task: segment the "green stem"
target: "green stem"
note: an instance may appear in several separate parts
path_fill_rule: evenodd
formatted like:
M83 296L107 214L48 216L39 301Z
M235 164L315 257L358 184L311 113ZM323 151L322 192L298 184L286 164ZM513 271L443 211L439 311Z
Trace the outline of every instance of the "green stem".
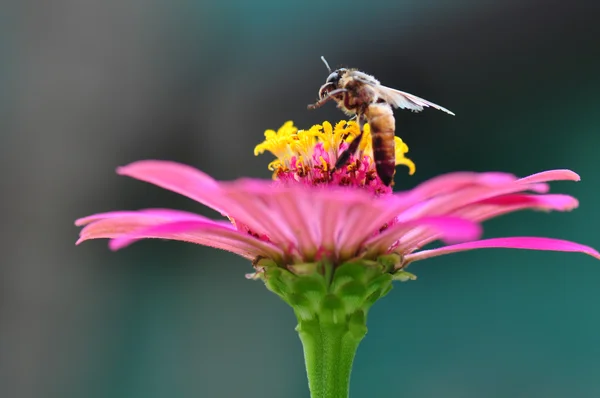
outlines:
M364 335L362 332L358 335L351 330L349 323L333 324L324 323L317 320L311 321L301 321L297 327L303 346L307 373L311 395L311 398L347 398L349 393L349 384L352 365L357 348Z
M311 398L348 398L350 375L353 362L359 343L367 333L366 321L367 313L372 304L389 292L394 278L393 267L399 260L397 255L380 256L376 261L358 259L337 265L325 260L313 263L295 264L283 267L269 260L262 260L256 264L268 289L274 292L293 308L298 320L297 330L303 345ZM403 273L402 278L411 279Z

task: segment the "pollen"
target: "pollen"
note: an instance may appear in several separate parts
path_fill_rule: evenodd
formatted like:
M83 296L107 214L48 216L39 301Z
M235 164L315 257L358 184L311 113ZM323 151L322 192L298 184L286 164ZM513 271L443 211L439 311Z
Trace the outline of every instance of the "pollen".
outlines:
M372 177L376 174L373 153L372 139L369 125L365 123L363 136L356 153L351 155L346 165L335 170L335 164L342 153L348 149L350 143L360 135L360 128L356 122L342 120L334 125L326 121L313 126L307 130L300 130L290 121L286 122L277 130L268 130L264 132L265 140L255 147L254 154L259 155L267 151L273 154L277 158L268 164L268 169L273 172L273 179L284 182L302 183L310 185L348 185L367 188L377 193L391 192L391 188L387 187L377 178ZM407 166L409 175L415 174L415 164L405 156L408 151L408 146L399 137L395 137L395 164Z

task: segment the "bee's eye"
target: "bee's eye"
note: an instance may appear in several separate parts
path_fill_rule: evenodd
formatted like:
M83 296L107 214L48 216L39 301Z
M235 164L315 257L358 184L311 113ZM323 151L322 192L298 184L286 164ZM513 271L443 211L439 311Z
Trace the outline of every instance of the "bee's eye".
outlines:
M326 84L331 83L336 83L339 81L340 77L337 71L335 71L329 75L326 81Z

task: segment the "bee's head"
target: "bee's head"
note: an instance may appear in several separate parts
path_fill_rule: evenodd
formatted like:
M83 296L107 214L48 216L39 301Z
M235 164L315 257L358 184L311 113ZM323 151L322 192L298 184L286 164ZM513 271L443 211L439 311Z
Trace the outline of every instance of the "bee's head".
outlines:
M330 92L338 88L338 84L340 80L346 73L348 69L340 68L330 73L324 85L322 85L319 91L319 98L323 98Z
M346 68L341 68L331 72L326 81L326 84L333 84L337 86L338 83L341 78L346 74L347 70Z

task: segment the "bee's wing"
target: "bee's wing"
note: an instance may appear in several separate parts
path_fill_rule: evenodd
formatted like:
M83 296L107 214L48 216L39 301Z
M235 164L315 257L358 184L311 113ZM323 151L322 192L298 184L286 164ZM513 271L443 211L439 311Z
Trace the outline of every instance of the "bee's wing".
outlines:
M380 85L375 86L380 98L396 108L409 109L417 112L421 111L426 107L431 107L445 112L451 115L455 115L454 113L447 109L424 99L411 94L384 86Z

